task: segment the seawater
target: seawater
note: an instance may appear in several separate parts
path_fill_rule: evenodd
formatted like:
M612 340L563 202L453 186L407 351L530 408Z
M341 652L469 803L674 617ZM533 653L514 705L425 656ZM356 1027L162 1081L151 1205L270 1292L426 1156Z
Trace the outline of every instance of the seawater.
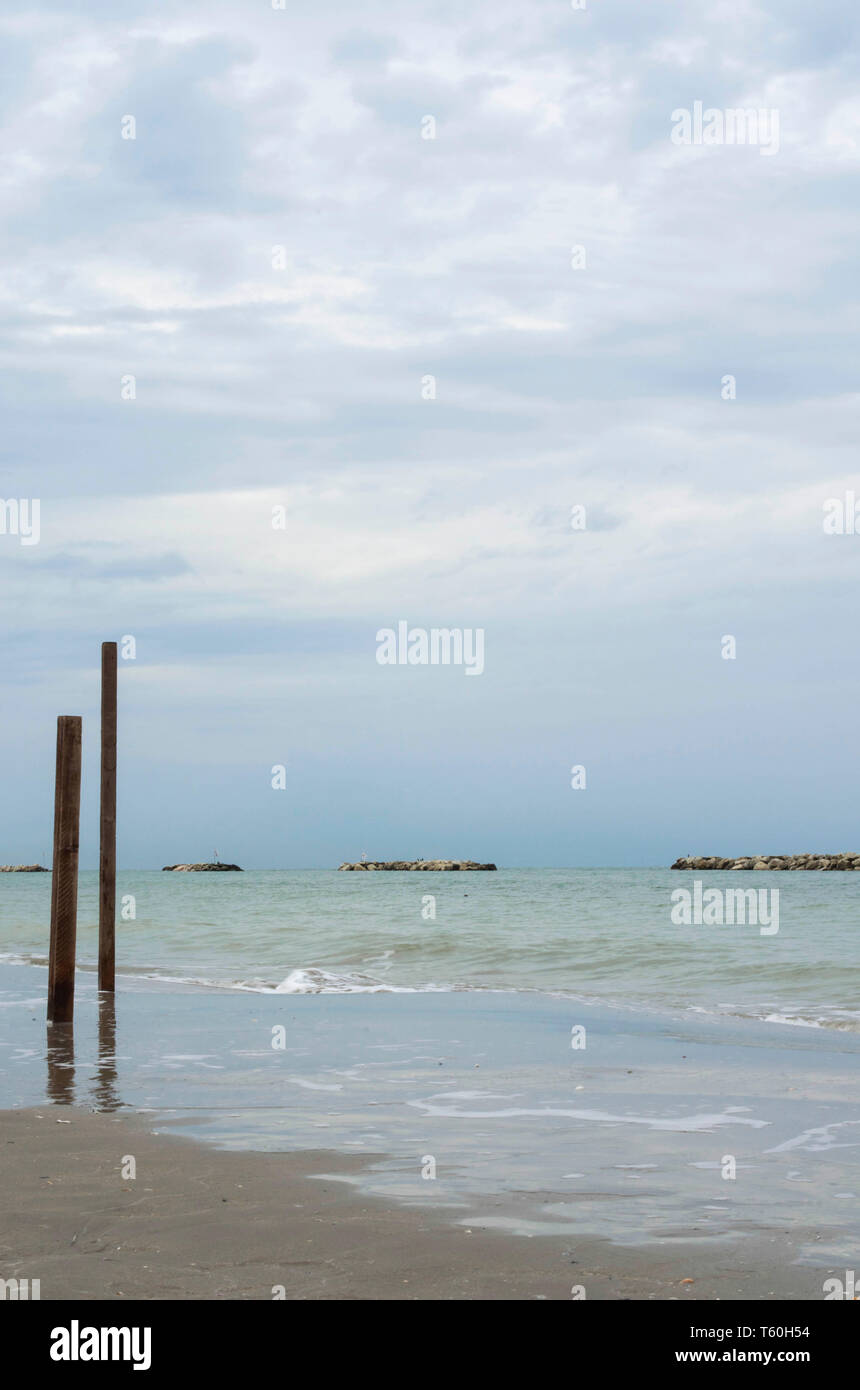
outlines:
M119 974L146 976L208 989L288 993L345 993L467 991L537 992L629 1007L753 1018L783 1024L860 1032L860 873L677 872L664 869L543 869L466 873L342 873L326 870L178 874L155 871L120 871L117 900L136 915L117 922L117 957ZM698 876L709 887L776 888L780 893L779 933L763 936L755 925L679 926L672 922L672 891L691 887ZM34 964L46 963L51 875L1 875L0 880L0 960ZM81 970L94 971L97 959L97 873L80 875L78 957Z

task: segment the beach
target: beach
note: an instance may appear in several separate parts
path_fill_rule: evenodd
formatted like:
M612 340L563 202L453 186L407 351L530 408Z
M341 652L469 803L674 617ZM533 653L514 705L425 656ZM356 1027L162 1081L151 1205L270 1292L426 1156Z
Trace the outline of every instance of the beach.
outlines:
M2 1113L3 1155L0 1209L3 1278L39 1279L42 1300L310 1299L315 1300L566 1300L586 1294L589 1299L781 1299L810 1297L809 1272L782 1267L791 1243L764 1236L717 1254L704 1249L624 1250L605 1241L547 1236L523 1240L478 1223L468 1226L447 1223L435 1213L357 1196L352 1186L362 1162L326 1153L229 1154L184 1140L155 1135L142 1121L70 1110L60 1122L48 1108ZM122 1180L122 1158L133 1153L139 1174L134 1182Z
M535 991L479 990L260 992L131 974L120 976L114 1007L100 1001L92 971L78 971L76 1028L45 1027L43 966L0 964L0 1107L3 1111L0 1277L40 1278L42 1298L272 1298L281 1285L287 1298L821 1300L825 1281L855 1267L859 1232L856 1152L860 1136L860 1034L846 1027L801 1027L751 1018L634 1007ZM136 1176L122 1177L127 1158L135 1159Z

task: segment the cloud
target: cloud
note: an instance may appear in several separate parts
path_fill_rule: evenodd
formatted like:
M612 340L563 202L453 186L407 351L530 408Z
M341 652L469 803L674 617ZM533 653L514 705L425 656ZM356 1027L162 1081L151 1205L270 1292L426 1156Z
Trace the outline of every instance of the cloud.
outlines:
M19 679L41 687L32 709L54 707L57 669L67 672L69 697L89 690L85 652L107 635L142 634L151 741L164 741L163 710L178 718L191 648L206 660L208 683L188 680L183 719L204 699L214 724L241 720L243 680L261 738L276 744L284 689L296 738L312 740L316 708L325 708L328 748L337 700L354 691L366 732L342 720L336 737L354 754L372 736L408 737L416 712L458 749L468 726L476 757L504 758L511 727L528 730L538 701L542 732L564 763L571 719L582 737L614 711L618 759L691 707L676 681L696 649L742 622L764 651L796 641L841 652L838 703L856 678L856 656L839 647L853 552L821 531L821 503L856 486L858 158L857 13L847 0L718 0L707 6L593 0L582 13L563 4L343 3L287 11L192 0L176 12L144 0L130 22L113 4L86 0L3 14L0 180L9 214L0 237L0 494L42 499L42 541L29 550L0 535L1 613L21 666L7 676L10 711ZM401 705L365 666L367 635L404 615L416 621L488 624L488 668L475 694L440 686ZM672 145L671 112L694 103L780 108L781 150ZM751 710L779 707L786 744L803 733L780 658L743 689ZM610 685L660 652L638 732ZM587 506L588 531L570 532L570 507ZM287 505L287 531L272 531L271 507ZM725 374L736 377L737 400L721 399ZM122 139L124 116L135 117L135 139Z

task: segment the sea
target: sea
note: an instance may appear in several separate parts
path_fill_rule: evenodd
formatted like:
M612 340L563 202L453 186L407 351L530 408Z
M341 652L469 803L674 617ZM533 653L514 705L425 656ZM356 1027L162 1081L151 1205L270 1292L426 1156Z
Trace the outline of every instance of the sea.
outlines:
M620 1006L756 1019L779 1024L860 1032L860 872L689 872L659 868L501 869L495 872L416 872L258 871L210 873L121 872L118 877L117 972L218 990L294 993L493 991L551 994ZM46 965L51 876L46 874L0 875L0 961ZM738 888L778 893L778 931L764 933L755 925L678 925L673 919L673 893L681 887L691 892L697 877L704 890ZM79 887L78 963L81 971L95 972L97 961L97 873L82 872Z
M832 872L680 872L664 868L500 869L495 872L256 871L211 873L121 872L118 877L117 986L115 998L97 990L97 874L80 874L75 1026L45 1027L50 875L0 875L0 1109L64 1105L147 1116L154 1130L234 1150L320 1152L361 1159L352 1179L364 1195L438 1210L444 1220L529 1237L595 1235L623 1246L658 1246L678 1281L691 1243L738 1256L761 1241L775 1256L757 1297L795 1296L778 1279L799 1278L804 1297L818 1297L832 1270L855 1269L860 1240L860 874ZM766 923L717 924L705 913L678 913L678 893L694 895L698 880L703 895L750 888L767 899Z

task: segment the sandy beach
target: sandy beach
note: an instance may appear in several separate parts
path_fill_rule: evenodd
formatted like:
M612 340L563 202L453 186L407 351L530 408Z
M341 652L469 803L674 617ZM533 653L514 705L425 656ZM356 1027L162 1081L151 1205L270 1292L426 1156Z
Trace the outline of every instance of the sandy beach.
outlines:
M4 1278L40 1279L42 1300L191 1299L570 1300L581 1285L590 1299L782 1299L811 1297L809 1272L785 1265L790 1243L771 1235L723 1252L716 1261L708 1250L628 1251L597 1239L519 1238L493 1230L449 1224L432 1213L361 1198L348 1182L362 1162L329 1153L227 1154L184 1139L153 1134L148 1121L48 1106L0 1115L0 1271ZM137 1176L132 1182L121 1175L129 1155L135 1158Z
M124 978L113 1009L100 1005L93 975L79 972L76 1030L45 1029L42 968L0 966L0 1277L40 1279L42 1299L272 1299L280 1285L286 1299L450 1299L821 1300L825 1281L854 1267L857 1242L856 1160L859 1038L853 1033L612 1009L569 999L485 992L366 995L253 995ZM588 1046L572 1048L571 1034L583 1029Z

